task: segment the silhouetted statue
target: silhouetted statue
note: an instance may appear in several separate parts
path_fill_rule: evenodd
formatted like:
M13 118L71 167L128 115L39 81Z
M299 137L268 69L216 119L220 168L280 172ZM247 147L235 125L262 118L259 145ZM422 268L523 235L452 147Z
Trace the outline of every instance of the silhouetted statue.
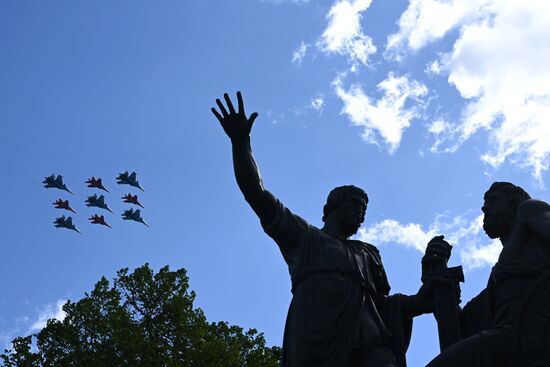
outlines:
M483 227L487 235L492 239L499 238L503 246L500 256L490 275L487 287L477 296L467 303L460 315L463 339L445 350L427 366L432 367L463 367L550 366L550 277L548 273L550 261L550 206L545 202L532 199L523 189L508 182L494 182L484 196L484 204L482 208L484 215Z
M211 108L214 114L231 140L235 175L238 185L246 200L259 218L265 232L276 241L288 266L291 278L293 298L288 312L284 335L282 365L286 367L344 367L349 366L406 367L405 352L409 342L413 317L433 310L433 284L424 284L415 296L396 295L388 296L390 289L378 250L373 245L348 238L356 233L364 219L369 197L363 190L354 186L341 186L331 191L323 210L323 229L318 229L290 211L264 187L251 151L250 138L251 127L258 114L254 113L246 117L241 93L237 92L238 112L234 107L228 95L224 94L227 108L217 99L218 110Z

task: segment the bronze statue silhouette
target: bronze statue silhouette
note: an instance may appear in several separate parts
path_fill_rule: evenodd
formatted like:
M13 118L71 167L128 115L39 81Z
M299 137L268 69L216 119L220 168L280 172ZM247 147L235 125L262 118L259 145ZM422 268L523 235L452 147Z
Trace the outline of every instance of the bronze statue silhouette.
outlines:
M227 93L224 97L227 107L217 98L218 109L211 109L231 141L234 170L237 183L245 199L259 218L264 231L276 242L288 266L291 278L293 296L288 313L284 333L282 367L353 367L357 366L402 367L406 366L405 354L410 338L413 317L433 311L433 285L436 281L424 283L416 295L408 296L399 294L389 295L390 288L380 256L376 246L349 238L357 232L364 219L369 196L361 189L352 185L334 188L329 194L323 210L323 228L318 229L290 211L264 187L251 149L250 134L253 123L259 114L255 113L246 118L241 92L237 92L238 110L235 109ZM436 241L430 248L437 249L442 243Z
M491 272L487 286L481 293L466 304L460 315L463 339L449 347L427 365L430 367L498 367L515 366L519 367L550 366L550 205L540 200L533 200L522 188L507 182L494 182L485 194L482 210L484 214L483 229L491 239L499 238L503 247L497 262Z

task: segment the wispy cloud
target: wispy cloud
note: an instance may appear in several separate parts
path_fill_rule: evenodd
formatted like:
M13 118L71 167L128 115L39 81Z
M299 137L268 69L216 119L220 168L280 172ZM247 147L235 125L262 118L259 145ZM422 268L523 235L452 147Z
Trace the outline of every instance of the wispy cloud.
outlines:
M367 10L371 3L371 0L357 0L353 1L345 0L337 0L327 14L328 24L317 44L319 49L328 54L334 53L346 56L351 63L354 70L357 63L367 65L368 61L369 55L376 53L376 48L371 38L363 33L361 26L362 13Z
M493 0L410 0L407 10L401 15L399 32L389 37L386 52L402 53L418 49L445 36L452 29L461 28L451 50L427 67L427 71L433 74L447 75L449 83L454 86L463 98L467 101L459 119L430 127L435 139L433 151L453 152L480 130L488 133L488 147L479 158L495 169L507 161L520 167L529 169L536 180L542 185L542 173L549 169L550 145L550 126L547 120L550 115L550 69L547 64L550 56L550 3L545 1L522 2Z
M292 57L292 63L296 64L301 65L302 62L306 55L307 50L309 46L309 45L302 41L298 48L293 52Z
M386 219L381 222L373 224L366 228L360 228L357 236L360 240L374 244L389 244L394 243L408 248L412 248L424 253L427 244L430 239L439 234L434 227L424 230L420 224L414 223L407 223L403 224L394 219Z
M432 237L439 235L445 235L445 239L455 247L454 252L458 249L462 263L466 270L471 270L482 267L495 265L502 246L498 240L489 240L482 231L483 216L467 219L461 216L438 215L427 228L417 223L401 223L397 220L387 219L364 228L360 228L356 238L377 245L394 244L414 249L420 252L424 253L427 244Z
M495 265L498 258L502 249L502 243L498 240L495 239L485 245L477 246L475 244L471 244L467 246L461 250L461 258L467 269L472 269Z
M454 85L463 97L470 100L457 127L458 132L455 145L460 144L478 131L492 129L489 135L491 149L482 155L482 160L494 167L498 167L508 159L520 166L530 168L535 178L540 182L542 172L548 169L548 157L550 153L550 126L547 121L550 114L550 70L547 65L550 55L550 2L531 2L527 3L505 2L492 22L483 22L465 26L451 53L446 56L445 66L449 73L449 82Z
M318 95L310 101L310 107L319 112L320 114L323 110L325 105L324 99L322 95Z
M297 107L292 108L291 111L294 115L298 116L306 114L314 111L321 115L325 107L325 96L321 93L319 93L310 99L308 103Z
M61 321L65 318L66 315L62 308L67 301L68 300L60 299L53 303L49 304L44 307L39 313L37 320L32 323L29 328L28 333L39 331L47 325L47 321L51 319L55 319Z
M442 72L443 71L440 63L439 60L435 60L426 65L425 72L427 74L430 76L437 75L441 74Z
M420 116L419 107L423 105L423 98L428 91L425 85L414 80L409 80L408 75L398 76L390 72L386 78L376 86L382 95L378 100L374 101L364 92L361 86L356 84L352 85L346 90L343 84L342 77L338 77L332 82L337 95L344 103L342 113L347 115L352 123L363 128L362 137L366 142L378 144L378 138L375 133L379 134L386 143L388 151L392 154L399 146L403 131L410 126L412 120Z
M14 320L13 324L10 328L0 331L0 351L11 348L11 341L16 337L23 335L28 335L29 333L25 333L25 329L26 330L30 322L30 318L26 316L22 317L19 317Z
M451 30L456 28L469 21L477 19L481 17L488 17L492 14L494 2L501 0L410 0L407 8L402 14L398 22L399 27L399 31L388 36L385 55L392 58L398 59L409 50L415 51L436 40L440 39L444 36Z

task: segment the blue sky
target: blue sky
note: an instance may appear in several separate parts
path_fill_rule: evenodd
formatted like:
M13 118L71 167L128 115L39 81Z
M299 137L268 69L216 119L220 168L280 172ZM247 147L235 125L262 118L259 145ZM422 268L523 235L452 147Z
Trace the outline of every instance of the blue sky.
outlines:
M48 317L62 317L59 308L64 299L78 300L103 275L112 278L117 269L150 263L155 269L187 267L198 302L210 320L222 320L263 331L269 343L280 345L290 297L290 280L282 257L244 201L233 179L229 142L209 109L224 92L242 91L247 111L260 113L252 132L253 149L266 186L293 211L319 227L327 193L337 185L354 184L367 190L371 200L364 224L357 237L378 245L394 292L415 293L420 284L420 261L425 244L433 235L444 234L455 247L451 262L467 269L462 299L468 300L483 288L500 246L486 237L480 227L482 195L493 181L506 180L523 186L533 197L547 199L550 101L550 73L546 64L550 54L550 12L546 3L487 0L412 0L408 1L324 0L164 1L160 2L132 1L11 1L0 2L0 189L2 193L0 279L0 342L4 347L12 337L37 331ZM408 357L410 366L422 366L438 351L436 327L431 316L417 318ZM116 214L104 214L114 229L92 226L86 219L95 212L83 204L87 196L96 193L83 183L91 176L102 177L107 188L106 201ZM69 199L78 214L72 217L83 234L53 228L53 220L62 213L51 205L56 198ZM119 198L129 192L137 193L145 208L141 213L151 227L121 221L120 214L127 207ZM62 174L75 196L41 187L41 180L52 173ZM136 171L146 194L115 184L115 176L125 170Z

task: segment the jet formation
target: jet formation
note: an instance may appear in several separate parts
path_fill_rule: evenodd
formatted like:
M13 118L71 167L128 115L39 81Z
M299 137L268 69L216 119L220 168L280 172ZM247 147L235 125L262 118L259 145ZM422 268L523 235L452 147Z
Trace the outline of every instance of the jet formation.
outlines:
M45 188L55 188L66 191L72 194L74 194L67 187L64 183L63 181L63 177L61 175L57 175L57 178L53 173L50 177L45 177L45 180L41 183L43 183Z
M64 228L68 229L73 230L81 234L81 233L77 228L72 222L72 217L67 217L67 219L64 215L60 217L59 217L53 222L55 227L60 228Z
M120 184L125 184L138 188L142 191L145 192L145 190L141 187L139 183L136 179L136 173L134 172L133 171L130 175L127 170L126 172L120 174L117 178L117 183Z
M68 192L74 195L72 191L68 189L61 175L52 174L44 179L43 183L45 188L54 188ZM144 192L146 192L136 179L136 172L130 173L126 171L119 174L117 178L117 184L135 187ZM114 213L105 202L105 196L95 194L86 198L86 206L100 208ZM74 225L72 217L67 217L63 216L57 218L54 222L54 227L69 229L81 233L79 229ZM135 210L132 208L123 212L122 219L135 221L143 224L148 227L150 226L142 219L140 209ZM89 188L99 189L109 193L109 191L103 184L101 178L96 178L93 176L85 182ZM56 209L62 209L76 213L71 207L68 200L64 200L59 197L53 204ZM112 228L106 221L104 215L93 214L88 220L93 224L97 224ZM142 204L138 201L138 196L130 193L122 197L124 203L132 204L144 208Z

